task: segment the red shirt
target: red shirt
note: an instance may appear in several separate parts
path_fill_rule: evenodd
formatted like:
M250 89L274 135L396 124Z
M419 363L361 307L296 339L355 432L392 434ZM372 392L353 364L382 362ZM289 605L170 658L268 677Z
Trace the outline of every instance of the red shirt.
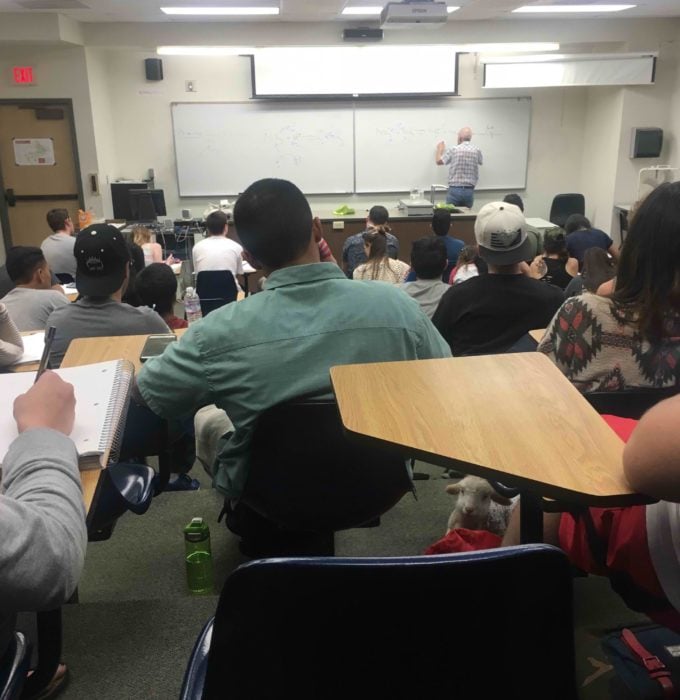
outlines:
M188 327L188 321L184 319L180 319L179 317L173 315L164 319L171 330L183 329Z

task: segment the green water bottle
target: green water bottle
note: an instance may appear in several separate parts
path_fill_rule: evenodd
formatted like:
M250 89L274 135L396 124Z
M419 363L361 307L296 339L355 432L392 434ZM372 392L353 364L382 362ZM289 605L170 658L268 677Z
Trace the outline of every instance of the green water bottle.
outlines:
M211 548L209 526L200 518L193 518L189 524L184 528L185 546L185 556L188 586L190 591L195 594L213 594L213 580Z

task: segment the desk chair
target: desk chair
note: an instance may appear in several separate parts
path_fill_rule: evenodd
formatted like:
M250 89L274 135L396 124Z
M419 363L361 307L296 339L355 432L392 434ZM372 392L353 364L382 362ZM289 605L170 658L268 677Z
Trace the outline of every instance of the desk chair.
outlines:
M201 700L294 697L298 700L349 698L538 698L557 700L577 698L575 690L571 570L563 552L546 544L524 546L448 555L384 558L292 559L261 560L242 565L228 577L221 594L215 617L206 624L196 643L184 679L180 700ZM413 592L425 605L413 607Z
M228 270L220 270L216 271L203 271L198 273L196 277L196 292L200 298L202 314L204 317L216 309L231 302L236 301L238 290L233 274Z
M117 521L126 511L141 515L147 511L154 496L163 491L167 485L174 464L173 453L178 452L185 456L180 447L193 443L193 435L181 441L181 445L171 443L168 422L152 413L148 408L137 404L133 399L129 404L118 462L109 465L101 474L87 520L89 541L102 541L110 538ZM158 456L158 478L153 470L144 463L149 456ZM192 454L188 454L185 458L193 464Z
M346 438L335 401L328 399L307 399L276 405L260 415L252 440L249 472L243 495L235 510L226 509L228 527L243 538L240 550L249 557L298 555L329 556L334 553L334 531L376 524L376 519L392 507L413 487L401 451L359 444Z
M110 465L102 471L98 485L94 506L88 516L88 541L102 541L110 538L117 521L125 512L132 512L140 516L148 510L154 495L154 481L155 473L153 469L143 464L123 464L119 463Z
M67 273L56 273L56 276L60 283L61 284L69 284L75 282L74 278L71 274Z
M640 419L644 413L660 401L680 393L680 385L666 388L639 388L607 392L603 391L586 393L583 396L595 409L600 414L609 414L625 418Z
M22 633L14 631L13 636L5 653L0 659L0 700L18 700L24 684L30 658L30 646Z
M585 200L583 194L572 193L567 194L558 194L553 199L550 212L549 220L557 226L564 228L565 223L568 217L573 214L585 215Z
M619 222L621 241L623 243L628 232L628 224L629 212L623 209L619 209L618 213L619 217Z

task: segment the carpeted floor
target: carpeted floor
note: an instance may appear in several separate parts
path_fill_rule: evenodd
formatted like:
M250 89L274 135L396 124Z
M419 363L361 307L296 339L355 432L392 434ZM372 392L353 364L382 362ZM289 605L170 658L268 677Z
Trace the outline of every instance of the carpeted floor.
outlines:
M122 517L110 541L89 544L85 572L79 588L79 604L64 607L64 657L72 673L71 683L62 696L65 700L135 700L139 698L177 698L187 660L199 630L216 608L217 596L193 597L186 591L183 527L192 517L203 516L210 525L217 591L226 577L242 560L235 537L216 521L222 502L215 492L207 488L196 492L168 493L157 498L146 515ZM381 527L342 532L336 536L336 553L340 556L383 556L422 553L424 547L443 536L452 504L439 468L420 465L418 470L431 472L431 480L417 482L418 500L408 495L382 519ZM626 609L603 580L591 578L575 580L577 676L583 700L606 698L609 672L598 642L604 630L641 618ZM451 601L424 601L416 604L426 609Z

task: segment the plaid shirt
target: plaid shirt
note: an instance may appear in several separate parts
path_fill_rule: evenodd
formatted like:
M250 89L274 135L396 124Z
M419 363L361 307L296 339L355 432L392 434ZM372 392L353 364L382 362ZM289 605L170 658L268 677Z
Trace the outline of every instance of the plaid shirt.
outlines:
M475 187L478 181L479 175L479 167L483 162L482 154L480 149L466 141L454 147L447 149L442 158L443 164L449 165L449 186L458 187L462 186L471 187Z

